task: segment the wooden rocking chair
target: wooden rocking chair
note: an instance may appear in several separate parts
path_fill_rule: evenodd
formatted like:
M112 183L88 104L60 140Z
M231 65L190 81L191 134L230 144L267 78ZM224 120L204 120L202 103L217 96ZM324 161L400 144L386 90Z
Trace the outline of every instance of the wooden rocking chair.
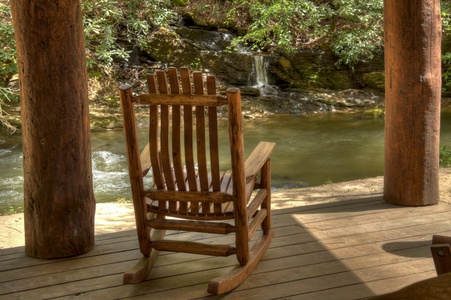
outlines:
M246 161L244 155L240 90L236 88L227 89L227 97L217 95L214 77L207 76L205 93L203 74L199 72L191 74L188 68L181 68L179 75L176 68L170 68L165 72L161 71L147 77L149 93L133 97L131 86L120 86L120 92L126 140L129 172L140 251L144 257L129 271L124 274L124 284L140 282L146 278L155 262L158 251L182 252L218 256L236 255L239 265L224 276L211 280L208 286L208 293L221 294L230 291L243 282L255 268L267 249L274 235L270 219L271 182L270 177L270 156L275 144L261 141ZM165 230L188 231L219 234L235 234L235 245L224 244L216 245L185 241L164 240ZM217 109L228 104L228 111L231 163L231 172L222 172L219 163ZM148 144L140 155L139 149L134 106L149 106L150 122ZM144 188L143 177L152 169L152 187ZM260 226L263 232L250 248L250 240Z

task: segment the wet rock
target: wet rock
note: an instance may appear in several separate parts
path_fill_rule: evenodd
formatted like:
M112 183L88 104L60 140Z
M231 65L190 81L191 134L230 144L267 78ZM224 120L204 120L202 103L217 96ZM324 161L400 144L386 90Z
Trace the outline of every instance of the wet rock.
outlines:
M381 73L384 69L383 60L376 58L371 61L358 63L353 70L343 66L336 66L337 59L330 51L326 51L319 49L300 49L295 53L287 55L277 54L273 56L270 64L269 71L273 77L277 85L283 88L287 88L318 89L316 88L336 90L364 88L368 86L361 77L366 73L379 71Z
M327 90L315 91L307 91L300 89L289 89L285 90L279 90L271 95L267 95L256 97L243 97L243 113L249 117L258 117L275 114L305 114L325 112L344 111L354 111L358 110L362 111L374 109L383 109L384 105L384 94L373 90L354 90L352 89L340 91Z

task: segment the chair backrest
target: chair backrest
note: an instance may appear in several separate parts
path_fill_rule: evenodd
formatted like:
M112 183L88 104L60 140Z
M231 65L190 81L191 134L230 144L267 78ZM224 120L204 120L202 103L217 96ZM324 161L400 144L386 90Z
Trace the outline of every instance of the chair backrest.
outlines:
M129 95L130 101L136 105L149 105L149 133L148 146L139 159L135 120L124 120L127 142L130 151L134 151L135 155L129 155L129 170L135 168L139 171L141 178L136 179L141 182L134 188L141 191L132 192L141 198L147 197L150 202L142 205L150 205L150 211L162 214L188 218L208 219L233 218L232 205L233 186L230 173L221 173L218 140L218 108L228 104L228 98L217 95L215 77L207 76L205 81L202 72L190 73L189 68L181 68L179 75L176 68L170 68L166 71L159 71L154 75L147 76L147 81L149 93L134 97ZM149 160L153 177L153 189L145 189L142 181L142 177L149 169L140 162ZM241 142L231 147L232 156L243 157L244 150ZM241 122L241 115L237 117L229 116L229 123L234 120ZM244 173L244 162L241 168L233 171ZM126 110L133 110L132 108L122 107ZM242 152L237 155L232 152ZM237 128L241 128L240 123Z
M149 142L151 146L151 154L154 178L154 182L158 189L176 190L183 191L209 191L210 187L207 169L208 165L207 158L207 149L208 143L210 148L211 184L214 191L220 191L219 165L217 131L217 105L222 105L215 100L211 102L212 106L205 109L207 102L204 96L204 85L202 73L198 72L193 73L193 83L194 95L203 97L192 97L192 90L190 74L188 69L180 69L182 91L180 87L177 69L171 68L166 72L160 71L153 75L148 76L149 95L157 95L158 90L160 95L189 95L189 99L185 105L166 105L164 98L161 105L150 105L150 121ZM207 95L216 95L215 78L208 76L207 81ZM186 166L186 176L182 161L182 149L184 149L184 162ZM197 186L196 161L197 165L200 187ZM161 145L160 157L156 155L158 151L157 145ZM160 122L158 122L158 108L160 108ZM160 133L158 133L158 124L161 124ZM168 90L168 80L170 89ZM155 159L159 157L159 162ZM172 142L172 151L170 148Z

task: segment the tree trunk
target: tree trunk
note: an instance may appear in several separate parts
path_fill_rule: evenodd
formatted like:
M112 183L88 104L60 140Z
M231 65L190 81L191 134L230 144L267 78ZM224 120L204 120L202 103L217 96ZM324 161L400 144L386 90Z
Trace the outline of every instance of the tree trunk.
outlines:
M436 204L439 200L439 143L440 121L441 77L441 33L440 0L385 0L385 69L386 77L385 86L386 92L385 161L384 196L386 202L397 204L414 206Z
M88 108L87 77L85 61L85 50L81 10L79 1L67 0L13 0L11 4L19 64L22 128L24 180L25 248L26 254L33 257L44 258L66 257L84 253L94 248L94 224L95 202L93 191L90 143L90 129Z

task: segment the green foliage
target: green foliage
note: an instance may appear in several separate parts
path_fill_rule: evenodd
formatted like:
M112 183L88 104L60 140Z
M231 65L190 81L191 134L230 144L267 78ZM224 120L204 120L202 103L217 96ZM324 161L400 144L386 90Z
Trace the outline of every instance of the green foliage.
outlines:
M289 52L294 50L299 41L307 39L313 39L321 36L327 31L327 26L321 26L322 21L330 15L330 8L326 5L316 5L310 1L286 0L273 0L269 1L251 0L234 0L234 5L238 5L245 6L249 12L249 16L252 21L246 34L235 40L235 46L239 43L244 44L249 46L251 50L264 49L270 50L275 49L284 49ZM232 15L238 12L232 9L230 18L239 17Z
M448 146L441 146L440 149L440 166L443 167L451 167L451 150L446 147Z
M333 0L331 4L333 11L332 19L333 21L332 31L328 33L332 50L338 58L337 65L343 64L352 68L360 60L372 59L374 55L382 53L383 49L383 0L360 1L354 0Z
M201 57L197 57L191 62L190 66L192 70L200 70L201 63L200 58Z
M9 123L6 116L9 115L2 109L2 105L6 102L4 101L6 100L10 102L19 102L19 95L18 91L11 89L13 88L9 88L1 87L0 85L0 125L2 125L8 132L12 134L13 133L17 130L17 128Z
M186 5L191 1L187 0L172 0L172 5L175 6L182 6Z
M451 88L451 52L447 52L447 53L442 54L442 62L443 66L442 75L444 83L446 87Z
M146 42L151 32L160 26L165 26L174 19L175 13L171 8L171 0L81 0L84 24L87 62L90 73L104 73L108 74L115 61L127 59L129 54L120 44L140 45ZM8 84L17 72L17 57L15 49L14 31L13 27L9 1L2 0L0 4L0 123L9 128L9 125L4 116L4 112L1 107L7 101L18 101L18 93L10 88Z
M88 68L106 71L112 66L115 60L127 59L129 55L125 49L119 46L119 41L129 43L133 45L145 43L149 35L155 28L166 25L174 19L175 13L171 8L171 0L82 0L82 11L84 15L83 23L85 30L85 38ZM1 1L0 7L0 85L6 86L13 76L18 72L17 65L17 57L15 49L14 33L10 9L9 1Z
M332 0L328 1L310 0L268 0L264 1L256 0L234 0L235 5L244 5L249 12L251 23L246 34L235 40L235 46L239 43L249 45L251 50L259 49L292 51L301 46L308 46L312 43L320 41L329 43L332 50L338 57L337 65L346 65L352 68L359 60L373 58L375 54L380 54L382 50L383 36L383 0L358 1L354 0ZM231 14L236 12L231 10Z
M87 59L89 71L107 73L114 63L128 58L129 52L121 46L128 43L131 47L137 45L142 49L149 49L149 39L154 37L153 33L160 31L175 20L176 14L174 6L190 5L197 11L211 14L220 12L219 6L232 3L225 22L243 34L234 41L235 46L244 45L251 50L283 51L291 52L300 47L316 46L331 49L338 59L337 64L352 68L358 61L369 59L382 52L383 42L383 0L360 1L356 0L254 0L204 1L200 2L185 0L81 0L84 22ZM8 0L0 0L0 86L6 86L17 72L17 61L11 17ZM441 1L444 37L451 32L451 1ZM442 55L444 84L451 89L451 52L447 52ZM0 101L5 98L0 93Z
M441 9L442 25L445 36L447 34L451 34L451 3L447 1L441 1Z
M164 26L171 22L175 16L175 12L171 9L169 0L82 0L82 9L84 16L85 39L87 50L87 59L88 67L94 67L102 69L105 71L112 66L115 60L120 60L127 59L129 55L125 49L119 46L119 42L127 42L131 45L140 45L145 44L152 30L160 26Z
M1 107L7 102L18 102L18 92L8 87L9 84L14 75L18 73L17 62L17 56L15 48L14 31L12 23L12 19L8 0L0 3L0 124L10 132L14 132L16 128L7 122L6 113Z
M447 36L450 41L451 39L448 35L451 35L451 3L447 1L441 1L441 14L442 18L443 36ZM444 85L449 89L451 89L451 51L442 54L442 66L443 64L442 74Z
M17 57L15 47L14 35L14 31L12 23L12 19L9 5L9 1L6 4L0 3L0 86L7 86L12 77L18 72L17 65ZM0 101L5 98L3 98L0 93Z
M14 214L23 213L24 211L22 206L19 206L15 207L10 205L11 206L9 206L5 208L0 211L0 215L10 215Z
M121 203L131 203L133 202L132 198L122 197L118 197L117 199L116 197L116 202Z

